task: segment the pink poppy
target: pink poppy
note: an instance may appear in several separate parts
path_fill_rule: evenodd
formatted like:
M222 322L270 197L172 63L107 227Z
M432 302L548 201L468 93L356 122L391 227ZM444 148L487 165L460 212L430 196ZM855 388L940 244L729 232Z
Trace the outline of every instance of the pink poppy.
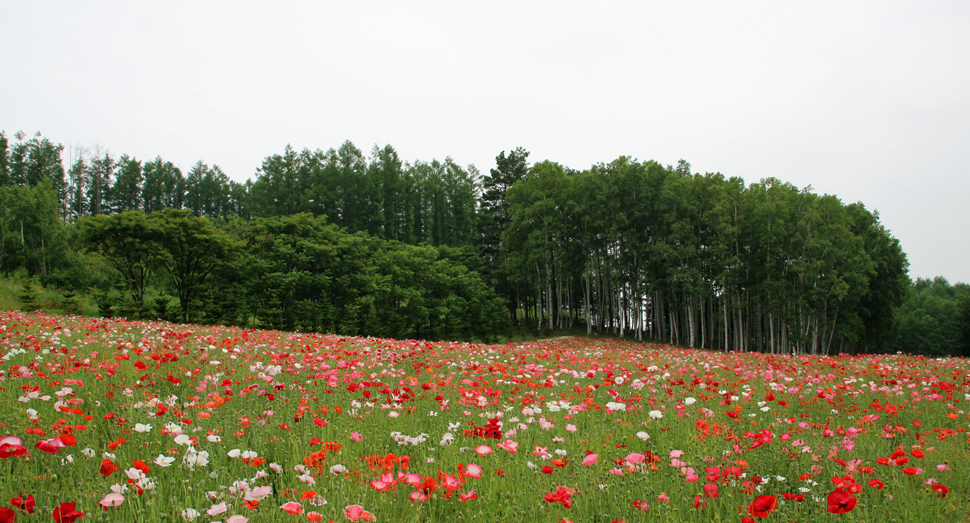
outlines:
M116 493L108 493L103 499L99 501L99 505L105 508L113 507L117 507L123 504L125 498L122 494Z
M356 522L361 520L366 521L377 521L376 517L366 511L359 505L352 505L344 508L344 515L353 522Z
M290 514L295 515L301 515L304 511L302 505L296 502L291 501L284 504L280 506L280 509Z
M499 443L497 446L513 454L517 454L517 448L519 444L518 442L512 440L508 440L503 443Z
M644 462L646 457L642 454L636 453L635 452L629 454L625 459L627 462L635 465Z

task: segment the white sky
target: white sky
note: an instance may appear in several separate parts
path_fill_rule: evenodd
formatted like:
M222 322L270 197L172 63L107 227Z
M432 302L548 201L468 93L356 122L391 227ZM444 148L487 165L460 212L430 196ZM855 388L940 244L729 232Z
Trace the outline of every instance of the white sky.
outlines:
M952 282L970 281L970 1L639 2L399 2L106 2L0 0L0 130L38 132L68 147L102 145L115 156L125 153L146 161L159 155L187 171L197 160L219 165L236 181L253 177L263 158L286 147L326 149L350 140L367 153L374 144L392 144L405 160L451 157L487 173L499 152L521 145L531 152L530 161L550 159L579 170L624 155L671 164L686 158L696 171L743 177L748 183L771 176L877 210L909 256L912 277L944 275Z

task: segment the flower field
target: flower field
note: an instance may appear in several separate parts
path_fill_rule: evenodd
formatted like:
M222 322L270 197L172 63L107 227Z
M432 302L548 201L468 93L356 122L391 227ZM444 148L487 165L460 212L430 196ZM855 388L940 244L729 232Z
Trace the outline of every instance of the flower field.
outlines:
M967 521L970 513L969 366L967 359L929 359L904 356L817 357L691 351L667 346L575 338L498 346L349 337L23 313L3 310L0 321L0 521L210 522L479 521L589 522L640 521Z

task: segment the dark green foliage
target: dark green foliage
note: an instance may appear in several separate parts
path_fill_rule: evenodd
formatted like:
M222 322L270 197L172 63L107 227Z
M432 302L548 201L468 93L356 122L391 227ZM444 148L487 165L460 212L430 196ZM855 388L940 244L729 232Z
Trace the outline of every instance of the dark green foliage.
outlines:
M962 295L958 301L957 314L957 323L960 335L959 343L961 352L960 353L964 356L970 357L970 291Z
M894 351L937 356L951 354L959 354L970 355L966 351L965 338L970 307L966 304L970 298L970 286L963 283L952 285L944 278L938 277L933 279L918 279L909 287L906 299L897 310L895 319L898 324L898 335L890 347Z
M126 211L120 214L83 217L77 221L76 226L80 234L81 244L100 254L114 266L125 282L129 296L136 309L140 309L153 274L159 266L162 252L162 238L163 232L158 223L150 220L141 211Z
M392 146L372 147L369 158L349 140L335 149L296 152L291 146L264 159L255 179L236 184L218 168L199 161L186 173L159 157L147 162L102 150L72 149L66 180L60 156L64 148L42 137L15 133L13 143L0 131L0 270L9 273L23 269L46 285L73 291L97 290L96 301L103 314L301 330L402 337L482 339L523 320L541 330L570 330L576 323L592 330L705 348L810 353L912 351L939 354L970 350L970 307L962 286L918 281L910 289L906 254L872 211L771 178L747 185L741 179L693 172L685 160L672 167L625 157L578 172L547 160L529 167L527 150L502 151L486 178L450 159L404 162Z
M68 314L78 314L80 311L80 305L79 298L73 290L68 289L61 291L62 294L61 307L64 312Z
M31 274L45 279L57 271L65 268L71 257L68 241L68 232L59 215L59 205L56 193L48 180L42 180L40 184L35 186L0 186L0 270L9 273L21 268L25 269Z
M38 283L35 278L26 278L21 285L21 290L18 295L18 299L21 304L21 310L27 312L33 311L39 308L37 299L39 294L37 289Z

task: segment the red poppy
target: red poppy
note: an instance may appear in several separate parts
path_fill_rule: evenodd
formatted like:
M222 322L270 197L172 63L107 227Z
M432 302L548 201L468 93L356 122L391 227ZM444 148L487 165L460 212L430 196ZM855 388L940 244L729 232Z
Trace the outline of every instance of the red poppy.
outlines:
M805 494L782 493L782 497L787 500L800 502L804 500L806 496Z
M75 509L75 503L71 502L65 502L67 503L62 503L54 510L52 515L55 522L58 523L74 523L76 519L84 516L83 513Z
M880 480L873 478L868 481L869 486L877 490L882 490L885 486L884 482Z
M706 496L710 498L716 498L720 495L718 491L718 486L714 483L709 483L704 485L703 489Z
M705 502L703 497L699 495L697 495L691 505L696 509L706 508L708 506Z
M774 496L762 495L755 498L752 504L748 506L749 513L758 518L764 518L768 517L769 513L778 506L777 498Z
M0 523L12 523L16 521L16 513L12 509L5 507L0 507Z
M27 495L25 498L22 494L16 498L11 499L10 502L11 505L30 514L34 513L35 500L33 495Z
M59 448L53 445L46 440L41 440L36 443L35 446L38 449L46 453L59 454L60 452Z
M911 452L912 456L916 457L917 458L921 458L925 457L925 453L921 450L917 449L912 451Z
M99 472L102 476L107 477L121 469L120 467L109 459L104 459L101 463L99 470Z
M544 496L544 500L550 503L554 503L558 502L563 504L565 508L570 508L573 502L570 499L570 494L573 490L562 486L558 486L555 493L546 492Z
M541 468L541 472L544 474L551 474L554 470L552 467L548 466L544 466Z
M917 469L913 467L907 467L903 469L903 472L907 474L908 475L914 475L918 473L918 469Z
M854 509L858 499L847 492L840 489L837 489L828 495L827 500L827 511L836 514L842 514L850 511Z
M0 459L7 459L13 456L22 457L26 453L27 449L18 443L5 443L0 444ZM19 442L19 439L15 440Z
M932 486L932 490L938 493L938 497L943 498L949 493L949 489L945 485L941 484L936 484Z
M150 469L144 461L138 460L133 460L133 467L141 471L146 475L150 474Z

